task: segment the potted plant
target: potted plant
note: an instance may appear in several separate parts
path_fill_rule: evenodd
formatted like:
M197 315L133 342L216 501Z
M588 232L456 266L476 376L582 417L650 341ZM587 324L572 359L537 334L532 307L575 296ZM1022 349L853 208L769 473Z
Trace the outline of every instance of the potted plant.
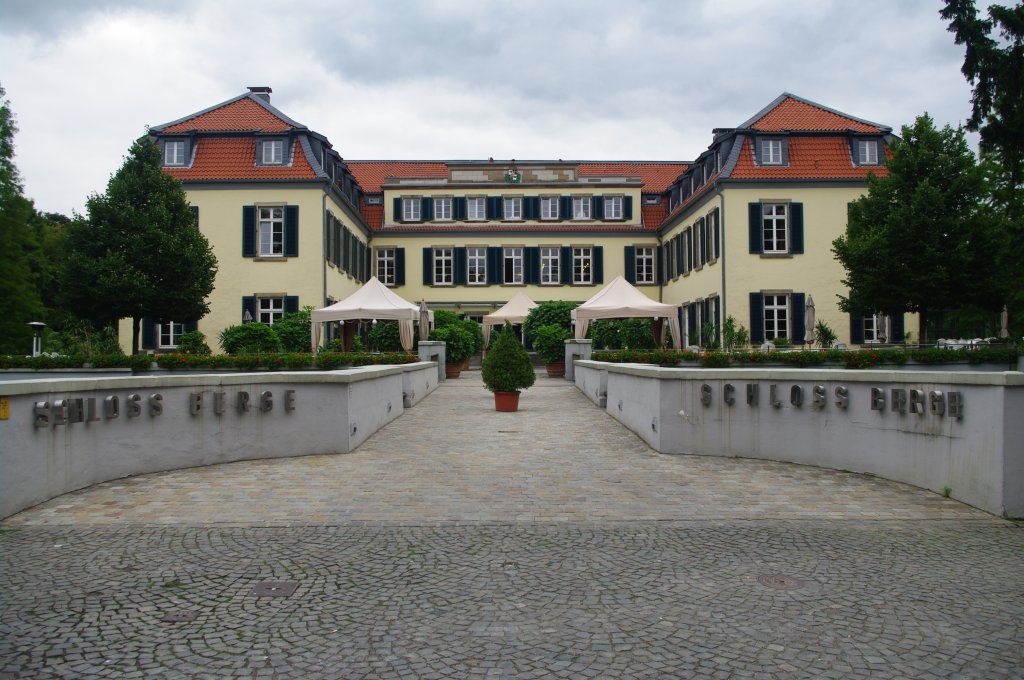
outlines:
M445 356L445 368L446 378L452 379L460 376L463 362L471 355L473 344L473 338L466 329L457 325L434 329L429 336L431 340L442 341L446 343Z
M516 335L508 322L492 342L487 356L482 363L482 377L486 388L494 393L496 411L517 411L520 390L530 388L535 382L535 372L529 356Z
M534 335L533 346L546 368L548 377L565 377L565 340L571 339L571 332L559 324L551 324L537 328Z

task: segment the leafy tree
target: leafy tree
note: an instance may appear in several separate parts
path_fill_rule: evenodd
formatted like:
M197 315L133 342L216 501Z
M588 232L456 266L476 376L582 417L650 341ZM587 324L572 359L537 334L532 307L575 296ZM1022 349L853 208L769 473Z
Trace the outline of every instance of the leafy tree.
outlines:
M298 311L286 313L273 324L273 328L280 340L284 352L309 352L311 345L311 306L307 306Z
M532 341L540 327L555 324L563 326L567 330L572 331L571 318L571 311L578 306L578 302L558 300L553 300L540 303L528 313L523 325L524 334L528 341Z
M367 333L367 344L371 349L382 352L398 352L402 351L399 325L397 321L378 321L378 323L371 325L370 329Z
M27 353L31 347L32 332L26 322L41 320L44 312L33 264L38 258L39 243L30 222L34 214L32 203L24 197L19 174L14 161L14 134L18 130L8 101L4 99L5 91L0 86L0 279L3 283L3 292L0 296L0 353Z
M938 131L927 114L918 117L913 127L903 126L901 139L894 139L887 177L868 176L868 193L850 205L846 234L833 241L833 251L847 272L843 283L849 288L849 297L841 298L841 309L856 314L880 311L890 315L918 311L920 318L919 338L926 343L929 312L970 307L999 311L1004 303L1005 284L993 256L1001 247L1000 223L985 202L989 190L984 173L969 149L962 130L953 130L949 125Z
M141 320L145 317L168 321L198 320L210 310L206 298L213 289L217 263L209 243L197 227L180 182L160 171L161 158L158 148L145 137L132 144L122 166L109 182L105 194L91 196L87 202L88 220L73 224L69 236L71 251L64 266L64 302L84 317L96 321L113 321L126 317L133 318L132 352L138 352Z

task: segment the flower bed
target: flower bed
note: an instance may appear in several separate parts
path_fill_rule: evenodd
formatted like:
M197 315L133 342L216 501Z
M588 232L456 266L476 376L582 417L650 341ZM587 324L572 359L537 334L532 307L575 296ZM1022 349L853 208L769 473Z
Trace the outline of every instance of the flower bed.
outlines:
M32 370L86 368L129 368L135 371L146 371L151 369L154 361L161 370L206 370L231 369L254 370L294 370L299 369L332 370L345 366L407 364L419 361L419 357L413 354L397 353L383 353L379 354L322 352L315 355L307 353L292 353L233 355L201 355L174 353L155 355L96 355L87 359L80 356L43 356L35 357L13 356L0 356L0 369L28 369Z

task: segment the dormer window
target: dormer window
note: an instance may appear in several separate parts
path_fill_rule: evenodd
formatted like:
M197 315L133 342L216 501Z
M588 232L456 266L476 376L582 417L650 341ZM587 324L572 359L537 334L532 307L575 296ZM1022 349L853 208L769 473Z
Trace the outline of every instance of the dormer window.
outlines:
M858 140L856 144L857 154L857 165L879 165L879 157L878 140Z
M781 165L784 163L783 154L783 140L779 139L762 139L760 146L760 163L763 165Z
M164 142L164 166L185 166L185 148L186 144L184 140L169 140Z
M261 142L260 147L259 161L261 165L282 165L284 162L284 140L277 139L275 140L265 140Z

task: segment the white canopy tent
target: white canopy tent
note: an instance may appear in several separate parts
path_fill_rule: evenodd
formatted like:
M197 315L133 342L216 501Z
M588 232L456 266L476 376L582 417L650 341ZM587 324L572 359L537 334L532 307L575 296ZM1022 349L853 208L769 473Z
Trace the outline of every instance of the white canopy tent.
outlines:
M633 318L667 318L675 350L682 348L682 339L679 318L680 306L655 302L626 281L622 276L618 276L599 292L570 313L575 325L575 339L585 339L591 321L598 319Z
M482 328L485 349L488 344L492 326L503 325L506 321L515 324L524 322L530 310L539 306L524 293L520 291L508 302L493 313L483 317Z
M313 352L320 345L321 323L333 321L368 320L398 320L401 344L406 351L411 351L413 346L413 322L419 319L420 306L406 301L382 284L376 277L372 277L367 283L347 298L331 305L311 312L311 341ZM433 326L433 311L428 313L430 325Z

